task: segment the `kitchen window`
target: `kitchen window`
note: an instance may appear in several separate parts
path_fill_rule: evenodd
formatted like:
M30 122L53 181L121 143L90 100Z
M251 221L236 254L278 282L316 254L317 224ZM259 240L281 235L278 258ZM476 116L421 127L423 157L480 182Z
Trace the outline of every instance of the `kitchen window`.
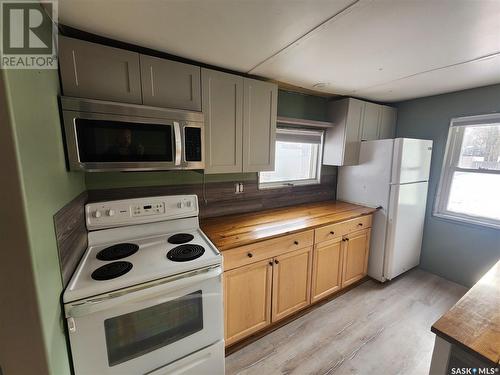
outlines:
M500 114L494 114L453 119L450 126L446 150L434 212L435 216L453 219L465 222L493 227L500 228Z
M306 130L300 129L278 128L276 134L275 167L274 171L259 173L259 188L272 188L288 186L319 184L320 182L322 153L323 145L323 131L319 130Z

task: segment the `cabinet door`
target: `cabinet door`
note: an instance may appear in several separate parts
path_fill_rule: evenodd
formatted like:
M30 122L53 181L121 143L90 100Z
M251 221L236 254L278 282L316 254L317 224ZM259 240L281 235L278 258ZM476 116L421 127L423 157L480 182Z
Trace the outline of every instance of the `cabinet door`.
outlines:
M140 54L143 100L144 104L153 106L182 109L188 110L201 111L201 94L200 77L201 71L200 67Z
M364 277L367 272L370 237L370 229L367 229L349 234L343 238L343 261L342 284L342 288L357 281Z
M308 247L303 249L291 252L274 258L273 279L272 322L277 321L310 304L310 287L312 263L312 247Z
M359 153L362 127L361 129L363 116L364 102L357 99L349 98L346 99L334 101L329 104L329 116L331 120L335 125L333 128L329 128L326 132L324 140L323 164L339 166L348 165L356 165L359 160Z
M316 244L314 249L313 258L312 285L312 292L311 301L314 302L331 294L340 289L342 278L342 237L337 237L335 239L321 243Z
M138 53L88 42L76 39L59 36L59 63L64 96L70 96L142 104L139 59Z
M243 172L249 172L270 171L274 170L275 156L276 123L277 107L277 85L272 83L245 78L244 83L243 149Z
M392 107L386 106L381 106L380 120L379 125L379 130L378 139L390 139L395 137L396 127L397 113L397 109Z
M242 145L243 109L243 77L202 68L202 106L205 117L205 173L229 173L242 172Z
M361 141L367 141L374 140L378 139L378 132L380 112L381 106L373 103L365 102L364 105L363 117L362 124Z
M272 267L271 259L244 266L224 273L224 299L225 321L225 344L229 345L261 329L270 324L271 320L271 299Z

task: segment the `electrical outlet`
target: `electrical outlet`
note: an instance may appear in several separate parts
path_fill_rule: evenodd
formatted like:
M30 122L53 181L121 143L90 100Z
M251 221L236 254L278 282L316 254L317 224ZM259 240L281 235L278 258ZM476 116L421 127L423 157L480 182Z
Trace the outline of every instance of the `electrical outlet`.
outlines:
M243 183L239 182L241 183L235 183L235 194L238 194L243 193L244 189L244 187Z

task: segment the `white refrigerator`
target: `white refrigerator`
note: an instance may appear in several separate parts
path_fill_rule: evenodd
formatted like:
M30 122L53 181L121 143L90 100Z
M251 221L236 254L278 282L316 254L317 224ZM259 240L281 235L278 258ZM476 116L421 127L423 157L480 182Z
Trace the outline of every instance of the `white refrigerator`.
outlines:
M432 150L432 141L406 138L398 138L361 142L359 165L339 167L337 191L337 199L353 203L380 208L374 215L372 226L371 243L368 271L368 275L382 282L389 280L414 267L419 264L426 207L429 174Z

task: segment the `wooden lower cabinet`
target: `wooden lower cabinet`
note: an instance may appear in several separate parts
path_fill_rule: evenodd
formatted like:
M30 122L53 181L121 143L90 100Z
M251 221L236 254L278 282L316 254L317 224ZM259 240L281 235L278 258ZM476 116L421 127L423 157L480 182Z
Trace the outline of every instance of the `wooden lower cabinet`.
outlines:
M316 244L314 249L313 260L312 285L311 302L315 302L335 292L341 288L342 278L342 269L343 265L342 260L342 255L343 245L342 237L337 237L332 240Z
M230 270L224 271L225 345L229 346L274 323L362 279L367 272L371 228L356 230L371 225L371 216L350 223L349 221L316 229L315 234L310 230L255 244L232 249L224 253L224 267ZM294 245L301 248L291 250ZM319 238L324 240L314 241Z
M273 268L270 260L265 260L225 272L223 277L224 291L225 329L225 344L229 345L265 327L271 323L271 306L272 274Z
M273 276L272 320L275 322L305 307L310 304L310 291L312 260L312 247L302 249L274 257Z
M349 234L342 239L344 249L343 256L342 288L359 280L365 276L367 272L371 229L367 229Z

